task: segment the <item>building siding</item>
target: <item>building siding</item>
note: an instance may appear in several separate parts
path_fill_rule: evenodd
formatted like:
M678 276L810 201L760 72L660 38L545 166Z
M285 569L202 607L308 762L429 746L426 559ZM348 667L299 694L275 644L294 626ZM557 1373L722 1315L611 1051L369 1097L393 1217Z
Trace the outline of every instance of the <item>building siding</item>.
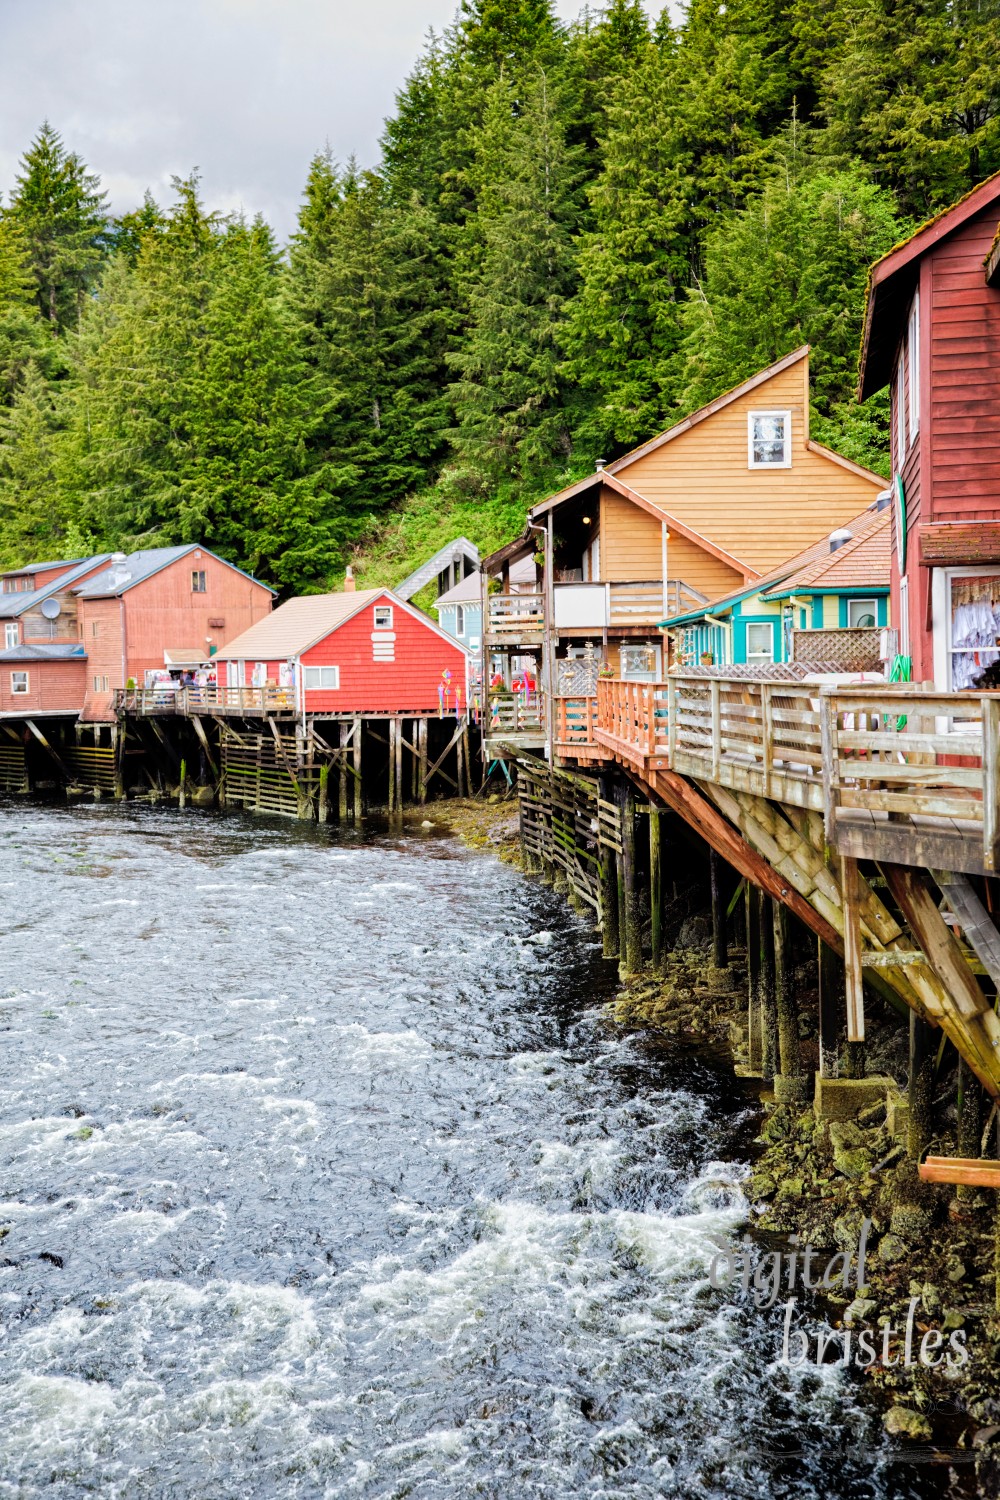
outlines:
M41 711L51 712L63 710L69 713L79 713L84 701L87 661L83 659L27 662L13 664L4 662L0 668L0 712L8 714L28 714ZM16 671L27 671L29 680L28 694L13 694L11 690L12 673Z
M452 693L449 706L454 707L454 686L461 686L463 705L466 698L466 652L433 628L430 622L410 614L398 601L389 596L374 601L301 656L303 666L337 665L340 669L340 688L335 692L310 690L305 696L307 712L433 712L439 710L439 688L445 668L452 672ZM395 659L391 662L373 660L374 607L383 602L394 606Z
M808 447L808 361L804 358L668 442L615 471L621 480L759 573L764 574L839 525L849 521L874 500L882 483L869 480ZM792 467L754 470L747 466L747 425L750 412L771 409L790 410L792 423ZM671 576L682 576L671 564ZM659 576L659 562L651 576Z
M607 488L602 491L600 559L601 582L661 580L662 575L662 522L626 498ZM678 579L712 599L733 591L744 583L743 573L727 565L688 539L673 531L668 542L668 573L670 578Z

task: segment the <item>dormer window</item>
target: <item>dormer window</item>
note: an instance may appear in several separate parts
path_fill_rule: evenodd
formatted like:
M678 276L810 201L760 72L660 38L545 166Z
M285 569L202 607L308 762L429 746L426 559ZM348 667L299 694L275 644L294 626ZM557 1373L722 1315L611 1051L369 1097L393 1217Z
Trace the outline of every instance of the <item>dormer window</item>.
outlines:
M751 412L748 417L748 467L752 469L783 467L791 467L791 414L789 410Z

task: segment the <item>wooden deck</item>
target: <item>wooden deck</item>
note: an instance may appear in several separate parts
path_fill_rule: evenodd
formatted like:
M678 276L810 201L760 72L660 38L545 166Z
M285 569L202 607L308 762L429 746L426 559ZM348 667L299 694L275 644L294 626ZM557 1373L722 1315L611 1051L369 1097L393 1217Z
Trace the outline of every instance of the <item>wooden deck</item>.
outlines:
M261 687L196 687L172 688L160 687L117 690L113 699L116 712L148 717L169 715L238 717L243 718L278 717L294 717L298 711L294 689L265 686Z
M674 675L661 683L599 681L594 713L578 721L592 723L594 748L646 775L668 770L698 781L822 814L827 844L842 855L990 875L1000 870L1000 697L988 693L938 694L905 684L831 688L802 684Z

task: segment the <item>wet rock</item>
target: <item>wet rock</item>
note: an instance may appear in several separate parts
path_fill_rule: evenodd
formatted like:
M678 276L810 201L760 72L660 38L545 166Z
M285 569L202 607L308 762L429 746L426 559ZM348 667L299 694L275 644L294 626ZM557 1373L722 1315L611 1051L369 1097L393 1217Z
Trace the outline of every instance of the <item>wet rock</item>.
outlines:
M873 1299L858 1296L850 1303L845 1312L845 1319L851 1322L868 1321L876 1309L877 1305Z
M899 1236L890 1232L881 1239L876 1252L878 1258L882 1261L892 1263L905 1259L908 1253L906 1245Z
M946 1313L941 1326L943 1331L947 1333L965 1327L965 1316L953 1309L949 1309Z
M833 1149L833 1160L835 1168L843 1175L852 1179L860 1179L870 1170L874 1159L872 1154L865 1144L865 1135L857 1126L849 1122L835 1122L829 1125L830 1142Z
M930 1216L925 1209L914 1203L903 1202L895 1205L892 1210L890 1218L890 1229L892 1233L909 1240L920 1238L930 1227Z
M779 1201L791 1198L797 1198L802 1196L804 1187L803 1179L799 1177L785 1177L778 1186L777 1197Z
M704 947L711 941L712 935L711 918L709 914L699 913L687 918L682 924L676 940L675 946L682 949L688 949Z
M958 1256L952 1255L947 1258L946 1265L946 1275L948 1280L953 1283L957 1283L963 1280L966 1275L966 1266Z
M922 1414L898 1405L892 1407L882 1420L887 1433L892 1436L901 1436L915 1442L928 1442L932 1435L931 1423Z
M932 1283L928 1282L923 1284L920 1294L922 1308L928 1315L933 1315L939 1311L942 1304L939 1289Z
M860 1125L866 1128L884 1124L886 1117L886 1104L884 1100L879 1100L859 1111L857 1118Z

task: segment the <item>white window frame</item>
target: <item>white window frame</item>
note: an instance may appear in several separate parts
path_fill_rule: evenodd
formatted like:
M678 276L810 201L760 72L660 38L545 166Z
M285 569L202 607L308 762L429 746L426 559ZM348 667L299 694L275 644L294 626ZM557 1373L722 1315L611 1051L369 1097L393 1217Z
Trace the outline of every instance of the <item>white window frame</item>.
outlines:
M30 691L30 675L28 671L13 671L10 673L11 693L12 696L28 695ZM23 680L23 685L19 685L19 680Z
M997 577L1000 594L1000 567L988 564L978 567L969 565L952 568L933 568L931 581L934 667L935 685L944 684L939 690L948 692L955 691L953 680L953 662L955 654L967 650L989 650L989 647L954 647L952 634L951 581L972 577Z
M373 621L374 629L390 631L394 629L394 611L392 605L376 605L373 610ZM380 616L387 617L380 620Z
M748 664L766 662L775 663L775 620L767 621L748 621L746 627L746 660ZM751 651L751 632L757 630L764 630L768 631L769 646L767 651Z
M455 637L461 639L465 637L465 606L459 603L455 605Z
M909 377L908 396L908 433L911 444L919 430L920 380L920 337L919 292L915 292L910 310L907 329L907 348Z
M851 621L852 612L860 612L862 607L866 607L863 612L872 614L876 628L878 623L878 598L847 598L847 622L848 628L866 628Z
M325 665L303 666L302 671L303 691L315 691L331 692L340 690L339 665Z
M792 464L792 415L790 409L760 409L749 412L747 422L748 448L748 468L754 470L768 470L782 468L790 468ZM763 418L780 418L783 422L783 459L779 462L756 461L754 453L754 422Z
M904 363L904 347L901 345L897 367L895 385L896 446L897 472L902 472L907 450Z
M18 622L8 622L5 626L5 645L6 649L12 649L17 647L20 643L20 628Z

